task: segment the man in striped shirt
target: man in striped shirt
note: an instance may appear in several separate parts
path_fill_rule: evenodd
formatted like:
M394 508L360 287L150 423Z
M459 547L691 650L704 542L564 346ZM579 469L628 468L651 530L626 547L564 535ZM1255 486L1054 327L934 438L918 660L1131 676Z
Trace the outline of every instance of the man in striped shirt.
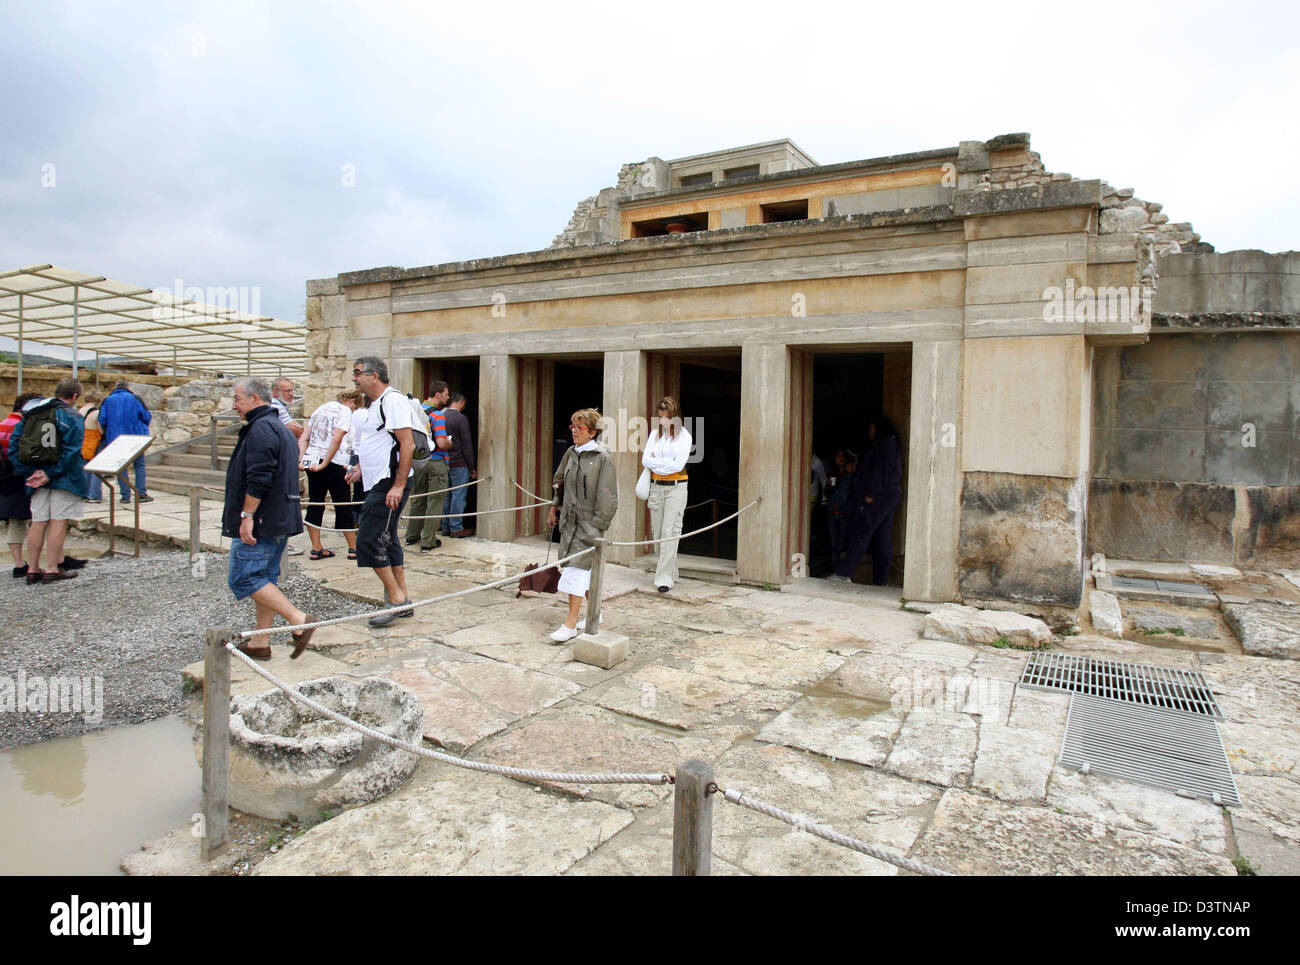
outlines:
M405 543L410 546L419 541L421 552L427 552L441 545L438 535L441 519L435 518L420 519L416 517L440 514L445 495L440 492L432 496L426 494L447 489L449 476L445 452L451 445L447 436L445 417L440 410L445 406L450 396L448 385L442 381L434 381L431 386L431 395L424 405L430 421L429 439L431 451L428 459L414 465L413 487Z

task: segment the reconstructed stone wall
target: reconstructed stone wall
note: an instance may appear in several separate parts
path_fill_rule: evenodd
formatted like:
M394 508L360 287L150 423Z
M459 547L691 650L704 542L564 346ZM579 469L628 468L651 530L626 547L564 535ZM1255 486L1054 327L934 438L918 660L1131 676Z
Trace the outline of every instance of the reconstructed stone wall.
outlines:
M151 428L155 436L160 436L163 444L171 445L208 431L210 427L210 414L233 409L233 393L234 379L198 379L163 391L161 411L156 411Z

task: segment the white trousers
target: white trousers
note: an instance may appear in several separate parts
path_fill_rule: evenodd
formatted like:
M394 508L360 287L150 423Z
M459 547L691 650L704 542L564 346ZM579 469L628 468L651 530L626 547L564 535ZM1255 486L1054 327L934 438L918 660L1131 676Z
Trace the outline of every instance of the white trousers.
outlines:
M677 538L682 532L684 514L687 503L687 484L683 482L673 486L660 486L652 481L648 504L651 514L652 538L673 537L670 541L657 545L657 563L654 580L656 586L672 586L678 576L677 558L678 550Z

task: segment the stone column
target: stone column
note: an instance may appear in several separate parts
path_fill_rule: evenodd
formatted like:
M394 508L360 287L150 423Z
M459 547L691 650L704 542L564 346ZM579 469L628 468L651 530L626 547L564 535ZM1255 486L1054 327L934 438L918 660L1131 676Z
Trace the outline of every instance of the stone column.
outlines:
M513 470L518 441L515 420L517 383L515 358L507 355L481 355L479 381L479 416L478 463L479 477L485 481L476 486L479 510L502 508L517 505L509 476ZM486 539L509 541L514 539L516 530L514 514L498 513L476 518L476 535Z
M607 535L612 540L637 540L637 520L643 505L635 496L635 486L641 471L640 454L645 438L644 433L636 431L643 421L647 384L647 360L644 351L606 352L604 356L602 414L606 416L608 427L602 437L611 450L617 471L619 507ZM638 555L636 547L611 547L607 555L607 561L628 564Z
M743 507L759 496L763 501L742 514L738 520L737 574L740 578L756 582L785 583L789 577L785 481L787 477L789 451L788 438L790 379L788 350L786 345L745 343L742 349L739 503Z
M961 341L915 342L912 349L911 394L905 564L903 596L908 600L947 601L955 599L957 588L957 560L960 523L960 416L962 364Z

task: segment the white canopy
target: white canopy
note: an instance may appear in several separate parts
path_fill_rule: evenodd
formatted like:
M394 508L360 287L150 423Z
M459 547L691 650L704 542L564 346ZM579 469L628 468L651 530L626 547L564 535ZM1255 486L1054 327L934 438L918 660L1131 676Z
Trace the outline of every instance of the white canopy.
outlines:
M47 264L0 272L0 334L19 340L20 373L23 339L73 348L75 357L78 350L138 359L215 374L301 377L306 374L305 325L237 310L248 306L247 289L208 289L235 304L223 307Z

